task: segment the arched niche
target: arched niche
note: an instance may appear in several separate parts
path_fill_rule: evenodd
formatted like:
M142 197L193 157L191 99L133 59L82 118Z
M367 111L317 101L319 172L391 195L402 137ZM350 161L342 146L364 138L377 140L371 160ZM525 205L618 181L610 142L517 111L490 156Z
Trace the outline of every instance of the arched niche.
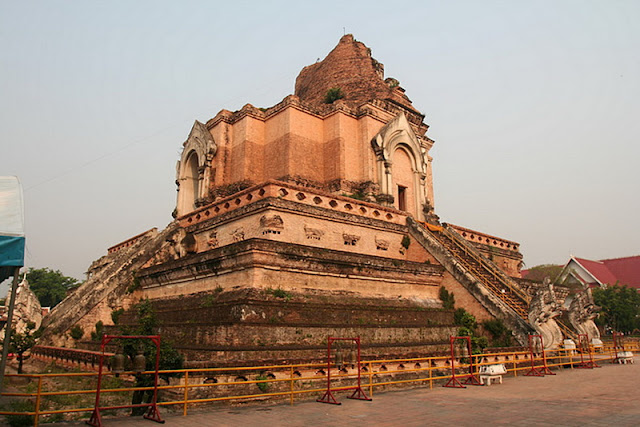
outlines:
M194 150L188 153L186 161L181 165L182 169L179 188L178 209L179 213L182 214L192 211L196 209L196 200L200 198L200 190L199 163L198 155Z
M410 148L403 144L397 146L392 154L392 188L394 199L394 206L400 210L412 213L417 212L416 207L418 202L416 198L416 190L417 188L415 180L415 160Z
M196 121L184 146L182 154L176 169L176 183L178 187L178 193L176 211L177 216L181 216L191 212L203 204L206 196L209 184L212 179L210 169L211 162L217 151L217 146L206 126L201 123Z
M377 172L377 177L381 192L394 197L394 207L407 212L419 220L424 220L423 206L429 198L430 190L428 176L427 150L423 146L411 128L404 114L402 112L381 129L371 141L372 148L376 156ZM429 201L433 206L433 200Z

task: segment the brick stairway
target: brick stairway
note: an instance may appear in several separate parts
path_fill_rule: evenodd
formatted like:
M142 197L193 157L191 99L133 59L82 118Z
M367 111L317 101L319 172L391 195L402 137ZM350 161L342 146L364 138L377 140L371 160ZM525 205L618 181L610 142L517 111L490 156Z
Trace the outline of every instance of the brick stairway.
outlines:
M475 249L455 233L444 227L429 227L427 229L456 259L468 271L472 274L489 290L502 301L515 311L522 319L528 320L528 309L530 298L514 281L501 271Z
M528 319L529 307L531 297L513 279L508 276L491 261L480 254L478 250L456 233L445 226L436 226L425 223L418 223L410 217L407 222L411 236L431 253L447 270L451 274L494 316L503 320L507 326L513 331L518 342L522 345L528 345L528 335L535 332Z
M444 227L433 226L425 224L420 224L426 231L431 233L464 267L468 271L472 273L483 285L502 301L515 311L522 319L528 322L528 309L531 298L509 277L468 243L454 231ZM577 334L559 318L554 318L566 338L570 338L577 342L578 338Z

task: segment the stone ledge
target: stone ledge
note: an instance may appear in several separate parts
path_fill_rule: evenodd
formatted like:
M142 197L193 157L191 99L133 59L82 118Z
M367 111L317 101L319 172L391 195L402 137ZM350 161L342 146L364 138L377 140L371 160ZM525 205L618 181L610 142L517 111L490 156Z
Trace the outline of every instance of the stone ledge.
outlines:
M178 260L168 262L141 270L138 275L143 287L160 286L181 281L219 275L249 268L262 267L304 272L306 274L333 274L343 277L356 276L360 277L365 276L371 280L377 279L407 282L409 274L411 283L437 285L443 276L444 268L440 266L373 256L356 254L334 250L261 239L249 239L208 251L186 256Z
M321 190L292 184L274 180L270 180L264 183L251 187L211 203L186 214L178 218L180 225L191 231L191 228L200 223L205 223L209 224L218 217L228 218L228 214L237 211L241 213L249 210L251 205L268 200L273 204L277 200L290 202L295 211L304 211L313 208L319 214L335 213L343 218L358 221L362 219L371 220L373 224L383 225L388 223L404 226L406 221L407 213L393 208L344 196L332 194Z

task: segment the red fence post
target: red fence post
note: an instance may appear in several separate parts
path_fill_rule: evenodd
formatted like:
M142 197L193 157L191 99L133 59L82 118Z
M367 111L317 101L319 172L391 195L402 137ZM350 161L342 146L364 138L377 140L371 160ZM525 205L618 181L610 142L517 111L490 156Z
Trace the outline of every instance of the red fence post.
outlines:
M340 405L341 403L336 400L332 392L331 387L331 349L334 341L351 341L355 343L357 347L357 356L356 360L357 366L357 386L345 388L342 390L347 390L354 389L353 394L347 398L353 399L371 401L372 399L367 397L361 386L361 356L360 337L352 338L347 338L333 337L329 336L327 346L327 389L324 395L315 401L322 403L326 403Z
M450 341L451 367L452 375L450 379L443 387L460 388L467 388L462 384L482 385L474 372L474 365L471 344L471 338L468 336L461 337L455 336L450 336ZM467 349L469 360L469 372L458 376L462 377L467 377L463 384L458 380L455 369L455 354L454 345L456 340L465 340L467 345Z
M157 406L157 397L159 377L160 343L160 336L126 336L108 335L104 334L102 339L100 360L98 376L98 382L96 392L95 407L90 418L86 423L94 427L102 427L102 421L100 411L107 408L100 407L100 398L104 363L105 347L112 339L149 339L153 341L156 347L156 359L154 377L154 390L152 402L148 404L124 405L107 407L110 409L122 409L148 406L149 410L144 416L145 419L149 419L156 422L161 423L165 422L160 416Z

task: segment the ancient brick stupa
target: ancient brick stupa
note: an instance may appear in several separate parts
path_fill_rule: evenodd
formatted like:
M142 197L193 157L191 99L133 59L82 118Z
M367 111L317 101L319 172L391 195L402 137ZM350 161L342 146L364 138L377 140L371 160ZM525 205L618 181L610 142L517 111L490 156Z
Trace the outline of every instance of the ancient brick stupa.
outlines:
M223 110L205 124L196 122L190 136L185 143L178 171L179 193L176 214L180 217L240 188L238 183L247 186L272 179L299 184L336 194L358 194L368 201L382 201L385 205L409 212L418 219L423 219L423 207L427 202L433 207L433 191L429 153L434 142L424 135L428 128L421 113L414 109L395 79L383 80L383 65L372 58L368 48L347 34L323 61L304 68L296 80L295 95L288 96L280 103L268 109L258 109L248 104L235 113Z
M459 307L464 307L480 320L502 318L523 343L532 328L527 315L531 297L515 281L522 257L517 243L469 229L441 224L435 213L430 150L435 142L428 138L424 115L415 109L396 79L384 77L384 69L365 45L346 34L324 60L304 68L296 80L295 93L270 108L260 109L248 104L236 112L223 110L204 124L196 121L185 143L177 169L178 198L173 222L163 231L151 230L110 248L107 255L91 265L89 280L55 309L49 319L51 345L90 345L71 341L65 332L78 323L89 331L98 319L112 325L111 312L145 298L151 299L160 320L160 332L184 353L193 366L321 359L326 336L361 336L366 357L420 355L444 349L454 331L452 310L443 310L438 296L441 286L454 294ZM122 321L133 322L133 313L127 313Z

